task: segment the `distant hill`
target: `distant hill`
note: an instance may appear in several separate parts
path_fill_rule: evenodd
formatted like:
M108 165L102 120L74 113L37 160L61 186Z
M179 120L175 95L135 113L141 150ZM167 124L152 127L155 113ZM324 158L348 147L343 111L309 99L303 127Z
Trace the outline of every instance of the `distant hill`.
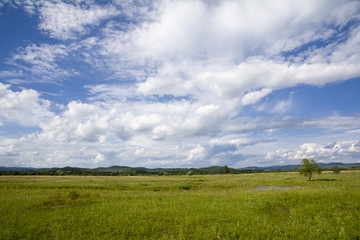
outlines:
M301 167L300 163L299 165L279 165L264 167L251 166L251 167L240 168L239 170L264 170L268 171L285 170L296 170L300 168ZM329 169L336 165L340 168L346 169L356 167L360 167L360 163L348 163L335 162L331 163L319 163L319 167L323 169Z
M8 167L0 166L0 171L25 171L36 170L36 168L26 167Z
M72 167L68 166L61 168L42 168L20 167L6 167L0 166L0 174L3 175L9 174L10 175L20 174L27 175L155 175L153 174L161 175L182 174L186 174L190 171L195 174L219 174L224 173L224 166L215 166L200 168L153 168L120 166L115 165L109 167L85 168ZM299 169L302 165L278 165L274 166L261 167L253 166L236 169L229 167L230 173L246 173L270 171L290 171ZM360 168L360 163L345 163L336 162L332 163L320 163L319 166L323 169L331 169L335 164L341 169L356 168Z
M119 166L115 165L108 167L88 168L84 168L72 167L68 166L61 168L50 168L46 169L42 168L10 167L0 167L0 172L20 172L20 174L24 172L28 172L30 174L38 175L42 174L59 175L116 175L149 174L185 174L192 170L193 173L204 174L218 174L223 173L225 167L221 166L214 166L202 168L153 168L137 167ZM236 169L230 168L230 172L235 172L240 171Z

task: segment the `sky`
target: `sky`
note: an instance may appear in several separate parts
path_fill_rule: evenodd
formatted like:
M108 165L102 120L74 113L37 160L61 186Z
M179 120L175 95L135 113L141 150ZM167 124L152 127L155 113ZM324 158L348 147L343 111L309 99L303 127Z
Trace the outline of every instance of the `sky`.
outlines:
M0 166L43 167L95 167L116 165L151 168L227 166L235 168L292 164L300 164L302 157L326 163L335 162L351 163L360 161L360 1L332 0L241 0L205 1L197 0L121 1L1 0L0 5Z

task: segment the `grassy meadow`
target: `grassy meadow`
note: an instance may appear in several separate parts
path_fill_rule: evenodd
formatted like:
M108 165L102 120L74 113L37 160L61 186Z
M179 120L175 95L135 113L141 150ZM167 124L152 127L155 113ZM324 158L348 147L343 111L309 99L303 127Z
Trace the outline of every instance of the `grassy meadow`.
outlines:
M328 172L313 177L313 181L308 181L305 177L293 172L215 175L169 176L119 176L115 177L105 176L0 176L0 239L215 239L239 239L360 239L360 171L343 171L338 175Z

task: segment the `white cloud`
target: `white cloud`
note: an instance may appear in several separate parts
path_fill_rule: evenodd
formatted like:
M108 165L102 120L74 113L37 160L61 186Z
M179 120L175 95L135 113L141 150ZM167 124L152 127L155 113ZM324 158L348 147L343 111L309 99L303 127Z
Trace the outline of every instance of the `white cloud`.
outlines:
M0 2L0 7L7 6L9 6L15 8L24 8L25 11L30 14L34 14L35 13L35 9L36 7L37 1L31 0L3 0L1 4Z
M289 160L294 158L293 154L290 150L281 148L282 149L279 149L274 152L270 152L266 155L265 159L278 160L279 160L279 157L282 160Z
M258 103L267 96L276 94L278 90L303 84L322 86L332 82L343 81L360 76L360 54L353 49L360 49L360 28L353 26L347 30L347 35L340 36L342 27L359 18L359 3L343 1L279 1L271 2L265 1L157 1L148 6L125 2L118 2L112 6L86 2L41 1L28 6L28 12L40 18L39 29L61 43L33 44L18 49L7 62L14 65L14 71L0 71L0 77L17 84L42 81L58 83L67 79L73 81L88 81L83 85L88 94L81 100L69 102L62 112L55 114L49 111L50 103L33 90L11 91L7 85L1 85L1 121L4 126L13 121L25 126L39 126L42 131L26 135L20 140L1 146L0 150L4 155L19 154L25 163L27 159L37 159L33 164L60 164L71 163L72 157L78 165L105 164L112 159L121 159L122 163L145 166L207 164L221 164L227 161L235 163L250 155L247 149L272 142L267 134L276 134L276 130L299 129L313 129L351 131L359 127L357 114L348 116L336 115L303 119L286 115L295 103L292 98L275 100L256 107L258 117L248 116L244 106ZM323 150L319 142L301 147L299 155L306 153L330 157L330 153L341 154L337 151ZM282 149L268 154L270 160L278 156L282 159L295 157L298 151ZM251 139L250 134L264 134L263 141ZM352 147L345 145L349 154L356 153L357 144ZM256 152L251 161L264 155L264 150ZM126 20L119 22L115 15Z
M350 38L338 45L330 44L317 51L310 48L305 52L301 62L288 61L278 55L285 51L290 51L302 45L320 40L326 40L336 37L332 25L343 24L345 20L339 14L335 14L343 2L313 2L299 3L291 2L261 3L228 1L217 4L208 4L200 2L177 1L160 4L156 15L152 15L151 21L144 21L125 32L117 30L114 25L108 28L106 37L99 42L102 48L101 54L117 61L111 61L112 69L132 74L126 69L141 68L149 69L151 74L142 73L136 77L145 80L138 84L138 93L146 95L157 95L190 96L205 103L209 102L218 104L226 99L237 99L242 96L241 102L246 105L257 101L269 93L269 89L277 90L302 84L306 84L322 86L331 82L349 79L360 75L359 64L359 54L353 51L360 42L357 36L360 30L352 28ZM282 102L282 109L286 109L285 104L289 105L289 102ZM261 89L252 93L248 91L253 89Z
M64 57L68 54L66 48L66 46L61 44L57 45L43 44L39 46L38 46L34 44L32 45L25 47L27 48L22 48L18 49L19 53L14 56L13 55L13 60L21 60L25 62L29 63L33 65L46 65L46 67L51 67L51 65L47 65L56 61L54 60L59 56Z
M315 158L327 160L327 159L331 159L331 160L339 158L344 158L348 156L351 158L355 158L360 156L360 141L342 141L344 142L339 142L322 145L314 143L307 143L300 146L300 150L297 151L295 157L300 158L300 159L305 157L310 158Z
M246 105L253 104L257 102L261 99L267 95L272 92L272 89L267 88L263 88L263 89L256 91L252 91L244 95L241 100L242 105Z
M1 137L0 152L0 156L5 157L14 156L18 156L19 154L15 149L14 143L17 142L12 139L5 139Z
M65 116L71 120L80 120L87 119L91 116L95 115L100 112L101 109L95 105L73 101L68 104L68 108L64 115Z
M39 93L32 89L24 90L17 92L11 90L9 85L5 85L0 82L0 118L1 118L9 123L13 123L19 124L23 126L38 126L41 122L50 120L54 115L53 113L49 111L50 106L50 102L41 98L40 97Z
M117 102L124 102L128 100L129 98L133 98L137 96L135 91L136 89L134 86L130 85L115 85L101 84L99 85L89 85L83 86L88 90L91 95L88 99L92 101L96 101Z
M64 40L77 38L79 35L83 35L88 32L90 27L94 25L98 25L102 20L107 19L117 14L117 12L115 8L111 6L102 7L98 6L86 6L85 8L71 4L68 4L60 1L56 2L44 1L41 5L39 9L41 22L39 26L40 29L46 32L53 38Z
M359 114L352 115L334 115L322 117L312 118L302 118L290 116L278 116L268 117L264 116L248 117L240 117L232 121L227 121L224 127L224 131L228 132L239 133L246 133L263 131L270 130L299 129L323 129L327 131L348 130L352 130L360 127L359 118Z
M175 73L170 71L168 76L161 75L154 78L150 78L139 85L138 92L145 94L154 94L179 96L190 95L196 99L205 102L209 101L214 102L223 101L229 99L237 99L242 95L241 104L246 105L253 104L271 92L270 88L276 90L295 86L301 84L306 84L319 86L323 86L328 83L350 79L360 75L359 65L360 61L350 62L352 58L347 58L343 62L329 63L302 63L302 64L283 62L278 62L273 60L254 57L245 62L235 66L230 65L225 69L214 71L217 67L210 66L205 68L203 66L198 73L190 71L188 74L190 77L181 80L178 76L171 76ZM261 89L261 90L245 93L250 89ZM283 110L286 105L290 105L289 101L283 103ZM354 59L359 58L354 55Z
M165 138L182 137L188 137L194 135L208 135L220 130L220 126L223 119L223 115L216 105L199 106L185 105L176 102L153 105L148 103L131 103L103 104L98 105L75 102L70 102L66 110L60 115L53 117L51 121L46 122L39 124L43 131L39 135L40 138L64 142L68 141L72 142L81 141L102 141L113 136L117 137L122 140L127 140L133 136L143 135L155 140L161 140Z
M17 82L56 82L61 81L64 77L68 77L74 74L73 70L59 67L58 62L66 58L70 50L69 48L62 44L56 45L45 44L37 45L33 44L24 48L19 48L17 54L12 55L12 58L8 59L7 63L12 65L21 69L21 74L14 72L8 74L9 77L15 77L17 76L22 77L27 76L27 79L18 79ZM28 75L30 72L30 77Z
M144 152L144 148L140 148L139 150L138 148L135 152L136 157L137 156L141 156Z
M109 115L102 114L103 110L96 106L88 104L74 102L70 102L67 107L67 110L61 115L54 116L51 121L45 122L40 124L41 129L43 130L37 137L46 141L53 141L61 143L70 142L75 143L79 141L92 142L100 142L105 140L107 134Z
M188 81L183 81L181 78L163 77L162 76L158 78L151 78L153 77L148 78L146 82L140 83L138 86L138 92L145 95L165 95L182 96L186 95L190 92L192 87L191 85L192 83Z
M143 114L143 115L132 118L132 119L128 124L128 128L133 131L140 132L153 130L152 129L162 121L162 117L156 114Z
M108 31L110 39L104 41L104 50L109 53L122 54L127 60L148 59L156 61L186 59L211 60L215 61L222 60L229 60L244 61L248 57L266 53L277 54L283 51L289 51L301 45L324 37L323 24L324 20L335 25L338 17L329 18L329 16L343 2L308 1L299 3L295 2L281 1L272 2L226 1L215 4L207 4L203 2L184 1L164 2L157 9L156 15L148 13L153 17L150 21L144 21L127 32L110 30Z
M200 163L205 166L212 165L222 165L241 166L245 160L259 154L250 154L246 153L246 148L251 148L258 145L265 144L275 141L270 138L260 139L256 139L246 138L235 135L227 135L229 136L221 137L209 140L200 145L200 144L190 150L186 160L188 164Z
M350 21L358 20L360 19L360 15L358 11L358 10L360 7L360 3L357 1L351 1L349 2L344 4L334 11L332 12L331 16L335 18L336 20L336 24L342 27L343 27Z
M196 145L198 146L190 151L188 156L187 161L191 162L195 160L203 160L206 156L206 152L205 148L200 145Z
M143 9L135 15L144 16L133 23L111 21L90 41L76 41L67 46L68 52L57 52L65 46L59 45L55 49L48 46L40 46L42 50L33 46L26 48L26 53L16 58L36 62L35 68L43 67L36 72L43 72L47 66L58 69L63 66L54 65L54 59L45 52L55 54L57 58L70 52L78 52L70 54L79 62L83 61L104 69L116 78L128 79L132 75L136 81L143 81L137 85L137 93L148 95L152 94L181 96L194 95L196 99L205 98L236 98L253 89L279 89L302 84L323 85L330 82L348 79L359 75L359 53L352 51L359 46L359 29L350 29L352 33L347 41L336 45L332 44L315 50L311 49L302 55L301 62L288 62L280 56L282 52L292 50L302 45L320 40L328 40L336 37L333 25L344 25L357 15L350 9L359 6L354 3L319 1L294 2L282 1L273 2L227 1L216 4L196 1L161 1L153 5L153 11L143 6L138 7L123 3L116 6L120 11L109 5L101 6L93 4L75 5L60 2L43 2L38 5L42 21L40 26L55 37L62 39L73 38L86 31L87 26L98 25L102 20L109 19L117 13L126 18L135 14L131 9ZM72 75L68 68L62 75ZM39 60L33 56L40 56Z
M286 100L284 100L277 102L275 106L271 110L271 112L276 113L283 113L290 109L292 105L292 100L290 99Z
M342 130L346 129L349 130L357 128L360 128L360 123L358 120L360 116L357 114L346 116L335 114L331 116L307 119L300 123L299 122L299 127L302 128L320 128L336 130Z
M105 159L104 155L100 154L98 154L94 159L94 164L103 163Z
M321 63L313 64L291 64L284 62L278 62L270 60L254 58L244 63L242 63L225 71L217 72L205 72L201 77L201 82L210 84L215 91L213 95L223 97L235 97L242 93L248 89L261 88L270 88L275 90L295 86L299 84L319 85L320 86L331 82L353 78L360 75L359 64L352 64L345 62L337 64L325 64Z
M300 149L296 151L292 151L285 149L278 149L277 151L268 153L265 159L274 159L293 160L297 160L299 161L304 158L315 159L318 161L323 161L327 162L331 161L352 162L357 161L360 155L360 142L357 140L351 140L349 141L345 141L329 143L324 145L317 143L305 143L300 145Z
M54 117L49 121L40 124L42 131L38 133L27 135L4 146L1 152L9 159L22 159L23 163L29 164L29 159L38 159L33 164L40 166L48 165L55 166L71 165L84 166L94 166L108 164L121 164L135 166L145 166L149 167L160 166L205 166L213 164L223 164L242 166L245 159L259 159L251 157L248 152L255 151L260 155L266 153L264 147L276 140L266 137L255 139L228 134L223 137L208 136L209 131L204 131L199 136L199 130L192 124L184 124L184 112L189 114L193 112L182 108L175 110L165 104L156 107L161 115L148 115L144 110L150 113L154 112L149 104L144 104L140 110L138 104L136 107L138 111L128 112L133 106L119 105L106 108L90 104L71 102L62 114ZM326 159L319 157L319 145L303 145L300 152L287 150L268 154L267 160L274 160L279 157L294 161L302 154L319 159ZM285 128L296 128L297 121L290 120L271 123L272 119L264 119L256 123L268 123L268 126L254 125L251 132L265 130L277 125L278 129ZM357 144L347 144L348 157L356 154ZM197 109L199 114L209 114L217 107L211 106ZM320 155L329 157L333 154L344 154L344 152L327 150ZM173 109L168 115L164 115L163 109ZM263 162L253 162L249 160L248 164L252 165L256 163L263 164ZM323 124L319 122L310 127L318 127ZM102 162L98 161L99 155L104 157ZM218 123L214 122L213 128L218 128ZM225 132L221 127L220 132ZM354 128L354 124L348 128ZM357 119L354 115L352 120ZM58 151L57 155L53 151ZM79 151L81 147L85 148Z
M117 50L122 50L131 47L130 51L137 50L135 54L139 53L144 57L152 56L156 58L163 57L192 57L201 58L206 54L210 57L226 56L239 58L242 54L246 59L246 52L269 52L276 53L280 51L289 50L322 36L316 34L318 30L322 28L323 19L328 17L334 9L342 3L308 1L299 3L295 2L281 1L273 2L227 1L216 4L208 4L201 2L181 1L163 2L158 9L156 17L150 22L146 22L122 37L127 40L126 48L119 44ZM281 47L274 47L279 45L279 40L283 40Z

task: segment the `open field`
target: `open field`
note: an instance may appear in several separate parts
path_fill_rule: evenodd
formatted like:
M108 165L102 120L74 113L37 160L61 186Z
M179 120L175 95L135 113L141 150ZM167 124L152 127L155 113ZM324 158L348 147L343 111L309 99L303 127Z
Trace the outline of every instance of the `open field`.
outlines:
M297 173L265 173L230 175L157 176L100 177L88 176L0 176L0 239L218 239L218 234L223 239L360 239L360 171L344 171L338 175L329 172L314 176L313 181L308 181Z

